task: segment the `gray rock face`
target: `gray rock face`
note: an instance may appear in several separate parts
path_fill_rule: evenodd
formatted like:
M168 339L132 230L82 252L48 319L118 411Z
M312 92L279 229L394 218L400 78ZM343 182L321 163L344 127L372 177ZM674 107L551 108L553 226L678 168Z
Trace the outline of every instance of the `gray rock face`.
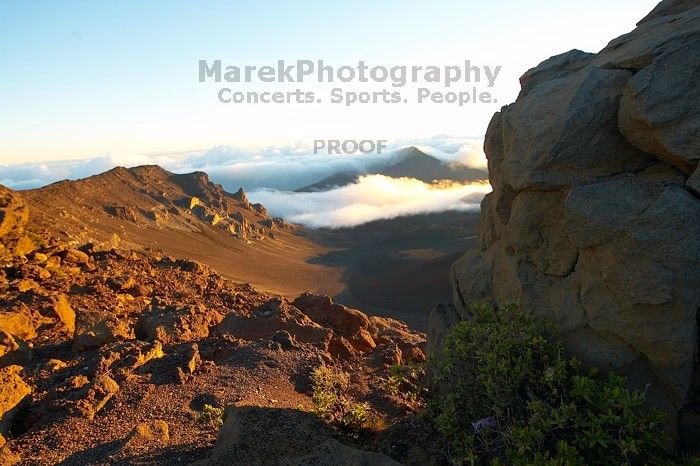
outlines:
M453 265L454 310L460 319L468 318L470 303L488 298L498 305L514 301L528 310L558 320L568 347L586 362L625 373L638 388L649 386L650 401L670 413L669 432L689 445L700 445L700 432L697 421L700 408L700 365L698 355L698 324L700 305L700 180L698 172L700 113L700 8L697 1L663 1L634 31L614 40L597 55L574 50L547 60L521 77L522 90L517 100L494 115L487 131L485 146L493 192L483 199L478 248L470 251ZM438 339L445 329L436 324L430 334Z
M644 18L637 23L638 25L651 20L665 16L678 14L691 9L700 5L700 0L663 0Z
M696 82L700 73L700 34L688 38L689 42L654 59L652 63L635 74L629 81L623 93L618 114L619 129L626 139L641 150L654 155L690 175L700 159L700 110L697 105L700 100L700 87Z
M617 129L617 110L625 88L632 75L629 70L600 68L591 65L591 57L578 51L572 51L546 61L539 67L529 71L521 78L523 88L516 102L504 108L494 116L489 129L487 149L492 184L507 184L517 191L528 188L556 189L570 185L591 182L599 178L626 172L634 172L642 170L653 162L654 158L628 143Z

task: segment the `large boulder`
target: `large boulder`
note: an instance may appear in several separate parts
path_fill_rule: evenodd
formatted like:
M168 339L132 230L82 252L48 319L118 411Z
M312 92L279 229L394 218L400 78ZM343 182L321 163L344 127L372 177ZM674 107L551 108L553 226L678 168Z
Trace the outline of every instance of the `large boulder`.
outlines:
M333 331L316 323L294 306L290 306L286 301L280 298L272 298L257 308L249 315L243 315L232 313L226 316L219 325L214 328L214 332L220 334L228 334L245 340L254 341L260 339L271 339L280 332L288 332L297 342L309 344L324 350L328 350L329 343L333 337Z
M72 334L75 330L75 323L76 317L75 312L72 308L65 294L61 294L55 299L52 310L57 319L61 322L67 331Z
M5 443L14 419L23 401L31 394L31 387L25 383L20 375L22 370L20 366L12 365L0 369L0 446Z
M31 340L37 336L36 332L37 324L33 322L32 317L29 313L21 312L0 312L0 330L9 334L15 337L18 337L24 340Z
M692 173L700 158L700 113L697 106L700 101L700 87L696 82L700 72L700 34L688 38L689 43L656 57L651 64L642 69L631 78L625 87L621 101L618 115L620 131L628 141L645 152L654 155L688 174Z
M73 404L73 413L92 420L98 412L117 394L120 388L118 384L107 374L102 374L97 376L94 380L80 389L74 396L79 399Z
M25 255L32 251L36 246L31 239L27 236L25 231L29 216L29 210L21 195L0 184L0 258L5 260L16 254Z
M363 312L333 302L330 297L323 295L316 295L306 292L296 298L293 304L312 320L323 326L331 329L348 340L355 349L361 352L371 351L377 345L369 331L370 320Z
M645 17L637 23L638 25L665 16L678 14L696 7L700 4L699 0L663 0Z
M81 311L76 315L73 345L76 350L80 350L90 347L97 347L114 342L135 339L134 331L126 320L108 312L96 311Z
M370 466L387 466L400 465L395 461L380 453L364 451L346 445L335 439L332 430L317 417L310 413L285 409L274 409L255 407L228 407L225 412L225 421L209 459L198 463L202 465L244 465L248 466L263 465L284 465L353 466L357 465Z
M548 59L521 77L522 90L517 100L494 115L487 131L485 146L493 192L483 200L478 246L454 264L451 275L454 292L454 308L440 307L431 320L431 349L437 352L446 329L456 320L468 318L471 303L486 299L499 306L513 300L529 311L552 318L560 324L566 345L586 362L625 373L635 387L648 389L649 401L670 414L669 433L675 437L680 432L686 447L700 443L700 366L698 362L698 313L700 306L700 184L698 176L700 112L699 62L700 40L700 8L697 1L665 1L632 32L614 40L597 55L573 51Z
M633 73L627 70L599 68L591 65L591 56L575 50L552 58L522 76L522 90L517 100L494 115L486 136L490 177L495 188L505 184L518 191L528 188L551 189L594 181L598 177L610 176L618 173L640 171L654 159L627 142L617 129L617 109L627 83Z
M219 313L203 306L191 306L180 308L173 308L153 306L149 311L142 313L137 323L136 331L138 338L149 340L157 340L165 344L172 344L193 341L208 337L210 328L220 322L222 317Z

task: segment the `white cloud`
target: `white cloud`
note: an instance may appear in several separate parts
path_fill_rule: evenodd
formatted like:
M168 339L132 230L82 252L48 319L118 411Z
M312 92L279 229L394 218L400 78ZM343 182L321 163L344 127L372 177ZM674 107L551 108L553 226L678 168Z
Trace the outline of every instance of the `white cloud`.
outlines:
M483 149L483 138L469 138L440 135L432 138L397 141L396 145L406 146L413 145L428 154L445 161L455 162L459 162L472 167L479 168L487 168L487 161Z
M107 153L105 155L83 160L12 165L0 165L0 183L14 189L28 189L37 188L58 181L66 179L80 179L107 171L117 166L131 167L148 164L158 164L166 167L173 164L174 160L167 156L149 156L138 154L119 154Z
M457 161L478 167L485 166L481 139L438 136L430 139L393 141L380 155L328 155L324 153L313 154L312 142L300 142L294 145L273 147L257 150L250 150L227 146L218 146L200 153L159 155L125 154L109 154L84 160L0 166L0 183L15 189L31 189L65 179L78 179L104 172L117 166L130 167L147 164L156 164L175 173L206 171L212 181L222 184L226 190L233 192L242 186L248 191L250 198L267 206L274 215L309 226L337 227L355 225L377 219L428 212L477 209L483 195L491 189L487 185L479 184L465 185L457 184L438 188L413 179L393 179L377 175L365 176L356 184L325 192L313 193L295 193L291 191L338 173L350 171L363 173L389 166L396 158L396 150L413 144L429 154L446 161Z
M389 144L386 151L379 155L328 155L324 153L314 154L311 140L293 145L271 147L259 150L252 150L226 146L218 146L204 152L187 155L177 154L168 155L116 154L110 153L89 159L81 160L0 166L0 183L15 189L26 189L38 187L65 179L78 179L97 174L118 166L129 167L146 164L157 164L176 173L206 171L212 180L223 185L226 189L235 191L242 186L246 189L268 188L280 190L293 190L313 183L328 176L345 171L367 172L371 167L388 165L392 159L392 152L402 147L416 145L426 152L443 160L458 161L474 166L482 167L486 164L481 149L482 139L439 136L430 139L396 141Z
M431 185L414 179L404 178L397 179L380 175L368 175L360 178L357 183L328 191L307 193L297 193L265 189L248 192L251 201L260 202L266 206L272 215L286 218L291 222L313 227L328 227L333 228L357 225L375 220L422 213L439 212L449 210L477 210L485 194L492 190L488 183L480 183Z

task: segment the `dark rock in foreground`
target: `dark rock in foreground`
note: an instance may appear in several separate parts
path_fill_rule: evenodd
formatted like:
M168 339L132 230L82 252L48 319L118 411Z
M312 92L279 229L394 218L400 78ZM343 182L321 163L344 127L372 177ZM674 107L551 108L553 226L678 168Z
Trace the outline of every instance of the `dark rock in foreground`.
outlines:
M700 124L700 8L697 1L664 1L633 31L614 40L597 55L573 50L545 61L522 76L519 99L493 116L484 142L493 192L483 200L478 249L471 250L454 265L451 275L457 318L467 318L470 302L492 298L498 305L514 300L528 310L554 318L562 328L567 346L586 362L626 373L637 388L648 386L649 400L670 414L669 432L687 447L700 445L700 396L698 354L698 311L700 307L700 205L699 194ZM440 315L433 322L447 322L451 319ZM435 336L445 331L437 326Z

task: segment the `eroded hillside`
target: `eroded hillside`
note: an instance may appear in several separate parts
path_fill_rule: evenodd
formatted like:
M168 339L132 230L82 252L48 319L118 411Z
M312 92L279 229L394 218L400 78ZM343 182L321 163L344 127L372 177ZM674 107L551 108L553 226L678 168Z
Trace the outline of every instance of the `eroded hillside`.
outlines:
M242 189L233 195L210 181L205 173L173 174L157 166L143 166L128 169L118 168L82 180L58 182L44 188L23 192L31 213L30 221L34 229L47 231L63 241L79 245L88 242L122 248L164 252L179 258L193 258L211 266L227 277L237 281L252 283L259 289L275 294L291 297L307 290L333 296L341 290L340 270L309 263L310 259L329 250L308 239L302 229L270 216L263 205L250 203Z

